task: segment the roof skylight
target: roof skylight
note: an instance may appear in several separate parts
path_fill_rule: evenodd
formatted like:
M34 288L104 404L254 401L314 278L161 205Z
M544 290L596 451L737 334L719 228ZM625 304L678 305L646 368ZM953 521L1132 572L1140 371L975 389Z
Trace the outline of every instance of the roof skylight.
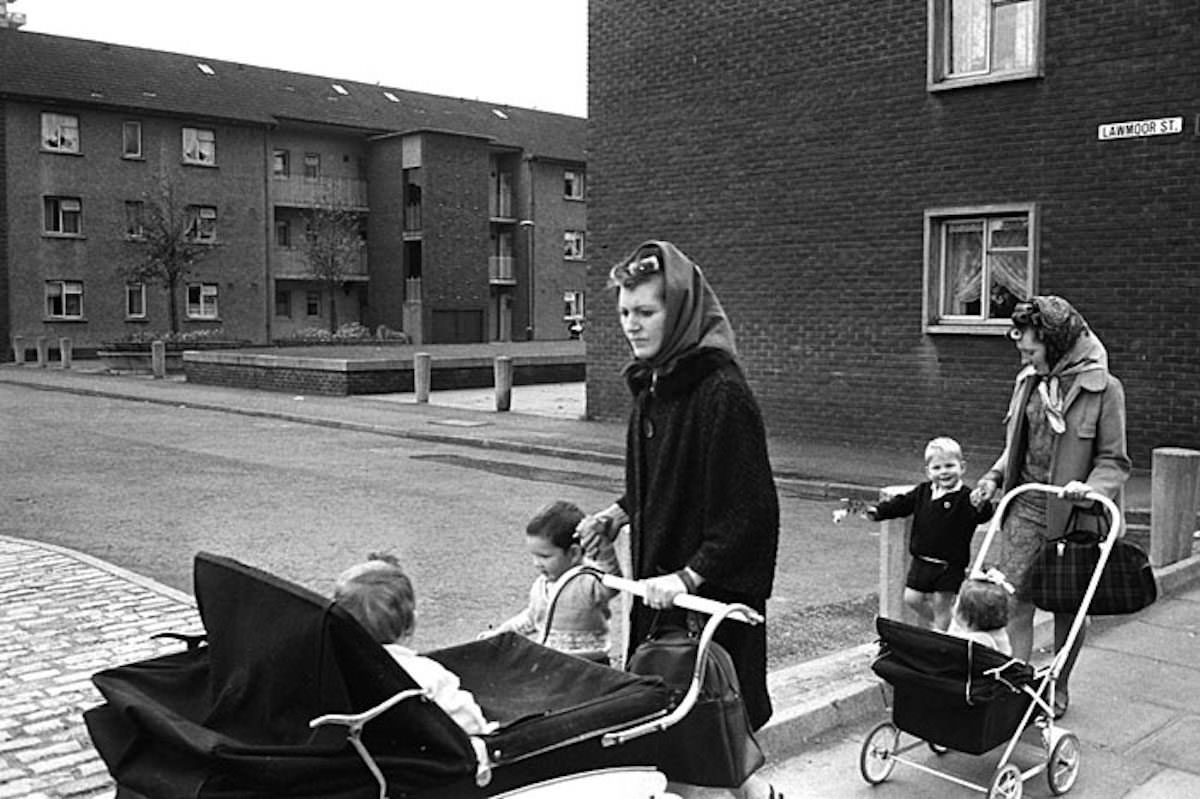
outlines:
M400 102L399 98L393 93L389 91L384 91L383 93L386 99L392 102L396 103Z
M496 116L501 119L507 120L509 118L507 114L503 111L499 109L493 108L492 113Z
M334 91L343 96L350 94L343 86L337 83L331 84Z
M209 64L202 62L198 62L197 66L200 71L206 75L212 76L215 75L215 71L213 69Z

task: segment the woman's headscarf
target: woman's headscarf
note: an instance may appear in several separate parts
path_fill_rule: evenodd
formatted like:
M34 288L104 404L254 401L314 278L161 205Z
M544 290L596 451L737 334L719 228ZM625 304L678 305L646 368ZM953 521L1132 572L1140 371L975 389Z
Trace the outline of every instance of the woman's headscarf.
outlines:
M1079 312L1067 300L1055 295L1040 295L1018 303L1012 314L1012 321L1018 329L1032 328L1046 347L1046 360L1050 368L1048 375L1037 384L1051 429L1060 434L1065 431L1064 398L1061 386L1061 379L1095 370L1108 371L1107 351Z
M663 344L654 356L641 364L662 373L669 372L680 356L694 349L709 348L724 350L736 358L736 348L733 330L719 300L698 266L670 242L652 240L644 243L612 270L611 280L619 285L630 276L655 271L654 264L643 259L654 257L658 259L657 269L664 274L664 301L666 312Z

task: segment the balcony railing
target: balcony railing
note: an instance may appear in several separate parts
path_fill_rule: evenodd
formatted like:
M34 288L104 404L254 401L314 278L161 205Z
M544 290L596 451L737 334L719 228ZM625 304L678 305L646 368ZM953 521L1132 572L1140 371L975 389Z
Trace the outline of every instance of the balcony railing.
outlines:
M368 203L367 196L367 181L359 179L326 177L316 178L308 178L294 175L286 177L275 177L271 184L272 197L274 204L301 207L335 207L366 208Z
M420 203L409 203L404 207L403 222L403 230L406 232L416 232L422 230L422 207Z
M514 260L513 256L489 256L489 284L515 285Z
M302 250L277 248L273 252L273 271L275 279L315 280L311 268ZM368 261L366 252L361 252L354 263L350 264L346 271L345 276L348 280L359 281L367 279L368 273Z
M513 200L511 191L499 190L494 186L489 198L489 214L491 218L508 219L514 218L513 205Z

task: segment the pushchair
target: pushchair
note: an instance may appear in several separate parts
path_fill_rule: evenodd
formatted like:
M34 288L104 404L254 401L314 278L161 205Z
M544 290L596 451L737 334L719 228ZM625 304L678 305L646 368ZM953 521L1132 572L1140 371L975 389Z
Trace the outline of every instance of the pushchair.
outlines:
M871 668L894 689L892 720L877 724L865 738L858 760L864 780L875 785L886 781L899 763L985 794L991 799L1020 799L1025 782L1044 772L1052 795L1065 794L1075 784L1080 768L1079 737L1055 724L1053 710L1056 681L1081 630L1113 544L1120 535L1122 517L1114 502L1095 491L1086 496L1104 507L1112 523L1100 547L1100 557L1064 645L1049 664L1038 667L969 640L883 618L876 619L881 649ZM979 756L1006 744L988 785L979 784L905 756L925 744L938 756L952 750ZM1061 487L1029 482L1002 496L976 557L972 570L982 571L990 543L1000 527L1010 501L1025 491L1037 491L1060 495ZM1024 771L1011 760L1024 733L1036 728L1040 760ZM916 739L904 742L902 732Z
M550 649L511 633L425 653L456 673L500 730L485 736L469 736L434 703L380 645L339 605L302 587L227 557L199 552L194 561L194 590L205 634L185 637L187 650L98 672L92 679L106 702L83 714L90 736L117 783L117 799L188 797L306 797L332 799L550 796L556 791L580 796L619 795L662 797L667 778L687 782L686 776L660 773L664 730L689 708L677 705L661 678L631 674ZM709 624L731 618L753 623L761 620L748 608L683 595L676 602L702 612L718 611Z

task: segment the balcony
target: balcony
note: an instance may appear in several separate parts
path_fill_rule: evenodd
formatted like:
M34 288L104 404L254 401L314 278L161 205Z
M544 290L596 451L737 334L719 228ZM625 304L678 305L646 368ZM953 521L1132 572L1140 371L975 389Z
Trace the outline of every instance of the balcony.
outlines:
M319 178L309 178L300 176L276 177L271 181L272 201L277 205L307 208L316 207L341 207L359 209L368 208L367 191L367 181L359 179L323 177Z
M405 205L403 216L403 232L406 234L412 234L419 233L422 229L422 207L420 203L409 203Z
M489 215L492 220L511 220L515 219L513 208L513 199L511 190L500 189L493 185L492 190L489 196Z
M307 260L302 250L277 248L272 250L273 271L275 279L302 280L315 280ZM368 280L368 263L367 254L363 252L358 255L357 263L352 264L346 273L345 278L347 282L360 282Z
M516 285L516 280L514 270L514 258L511 256L489 256L489 284L496 285Z

